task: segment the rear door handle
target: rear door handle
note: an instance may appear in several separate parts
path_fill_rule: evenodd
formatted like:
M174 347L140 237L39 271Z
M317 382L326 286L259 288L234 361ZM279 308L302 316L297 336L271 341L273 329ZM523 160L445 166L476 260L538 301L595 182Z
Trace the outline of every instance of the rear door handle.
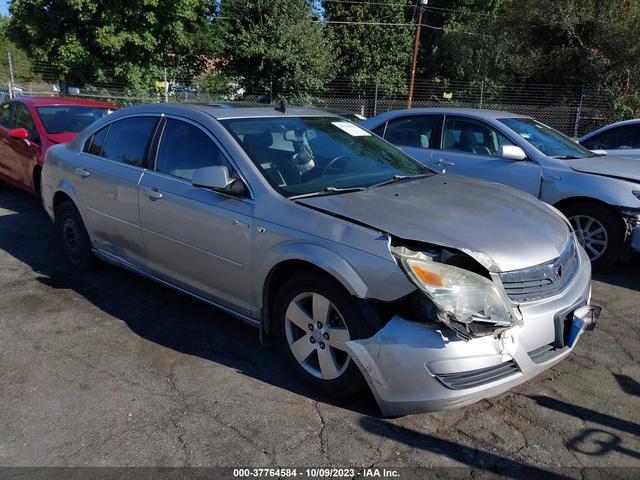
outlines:
M152 187L150 188L144 189L142 193L147 196L152 200L158 200L163 198L163 194L156 189L158 188Z
M455 166L455 163L451 161L444 159L439 159L437 162L438 165L453 166Z
M82 168L75 168L75 173L81 177L84 178L88 177L90 174L91 173L87 170Z

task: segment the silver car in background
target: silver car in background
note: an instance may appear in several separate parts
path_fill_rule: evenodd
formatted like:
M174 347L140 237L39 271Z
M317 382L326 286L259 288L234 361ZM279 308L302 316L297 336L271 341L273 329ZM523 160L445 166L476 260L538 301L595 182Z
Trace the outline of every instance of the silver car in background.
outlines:
M363 126L372 130L432 169L505 184L526 192L557 208L567 216L576 232L579 242L586 250L595 267L608 267L618 259L640 251L640 163L633 159L595 154L561 133L529 117L505 112L484 110L443 108L439 109L413 109L388 112L363 122Z
M610 155L640 159L640 119L635 119L618 122L601 128L585 135L579 139L579 143L590 150L595 151L601 151Z
M599 310L590 305L591 265L564 217L542 202L511 188L434 173L393 146L345 119L316 110L257 108L218 109L205 106L164 104L125 108L97 122L70 143L50 148L43 175L44 204L55 225L67 262L80 269L91 266L94 255L218 307L259 328L263 341L275 340L301 378L332 395L350 395L368 384L384 414L395 415L461 406L504 391L555 365L573 349L582 332L594 326Z

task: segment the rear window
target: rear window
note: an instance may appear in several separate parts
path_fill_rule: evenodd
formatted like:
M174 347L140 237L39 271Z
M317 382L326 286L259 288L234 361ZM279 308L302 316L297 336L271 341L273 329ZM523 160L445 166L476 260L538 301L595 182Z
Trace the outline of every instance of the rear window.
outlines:
M36 109L46 132L50 134L69 133L77 133L98 119L114 111L108 108L100 107L66 105L64 106L48 106L36 107Z

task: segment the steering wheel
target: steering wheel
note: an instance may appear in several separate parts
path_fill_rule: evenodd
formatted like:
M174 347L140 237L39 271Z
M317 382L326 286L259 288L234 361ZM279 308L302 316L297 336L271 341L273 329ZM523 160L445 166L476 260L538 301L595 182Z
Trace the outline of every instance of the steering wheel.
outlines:
M322 171L322 175L326 175L329 170L336 164L341 161L345 161L345 166L350 160L351 162L351 158L346 156L347 155L339 155L334 158L326 165Z

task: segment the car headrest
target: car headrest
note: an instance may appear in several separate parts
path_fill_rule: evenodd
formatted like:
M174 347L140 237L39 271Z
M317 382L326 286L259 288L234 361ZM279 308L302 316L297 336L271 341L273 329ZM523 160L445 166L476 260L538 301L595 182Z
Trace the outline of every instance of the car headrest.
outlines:
M478 143L478 142L475 136L473 129L469 128L465 128L461 131L460 138L460 143L464 145L474 145Z
M269 131L265 130L264 132L259 133L245 134L242 142L244 146L248 149L253 151L265 149L271 147L273 143L273 139L272 135Z

